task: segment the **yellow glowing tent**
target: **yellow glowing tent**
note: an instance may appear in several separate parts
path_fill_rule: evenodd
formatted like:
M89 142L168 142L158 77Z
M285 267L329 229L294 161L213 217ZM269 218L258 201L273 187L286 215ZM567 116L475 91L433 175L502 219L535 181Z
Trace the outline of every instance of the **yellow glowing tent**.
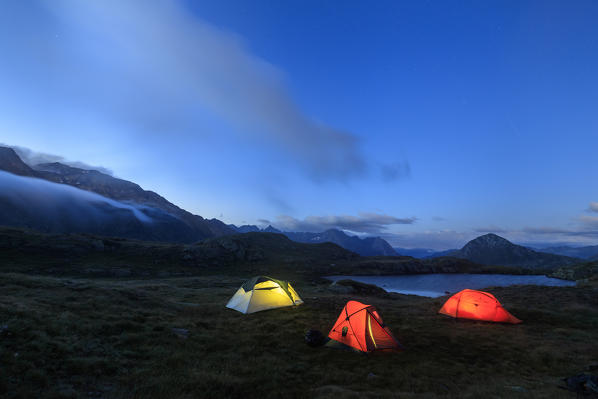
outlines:
M257 276L248 280L240 287L227 304L226 307L239 311L245 314L270 309L288 306L294 306L302 304L303 302L296 292L288 282L279 280L264 276Z

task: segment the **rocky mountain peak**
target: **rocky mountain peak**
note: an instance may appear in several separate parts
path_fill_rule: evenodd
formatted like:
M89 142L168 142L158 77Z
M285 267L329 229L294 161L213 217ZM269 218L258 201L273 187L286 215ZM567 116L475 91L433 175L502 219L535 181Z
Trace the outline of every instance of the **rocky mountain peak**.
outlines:
M16 175L24 176L28 176L30 177L35 176L35 171L30 168L27 164L25 164L13 149L9 147L0 147L0 169Z
M490 265L513 266L531 268L543 268L548 269L574 263L578 260L569 257L538 252L522 246L514 244L504 238L495 234L489 233L476 238L467 243L462 249L451 253L451 256L467 259L477 263Z
M277 233L281 233L283 232L275 228L271 225L269 225L264 229L263 230L264 232Z
M463 247L464 251L467 247L471 247L496 248L503 248L516 245L506 239L493 233L489 233L484 235L480 236L469 242Z

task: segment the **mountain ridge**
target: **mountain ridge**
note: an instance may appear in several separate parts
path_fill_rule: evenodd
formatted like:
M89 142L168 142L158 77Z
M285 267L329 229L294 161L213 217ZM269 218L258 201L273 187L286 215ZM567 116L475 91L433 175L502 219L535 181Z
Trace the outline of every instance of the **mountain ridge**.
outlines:
M155 192L143 189L138 184L111 176L98 171L78 168L66 165L58 162L41 164L30 166L23 162L16 152L11 147L0 147L0 169L20 176L33 177L60 184L71 186L86 191L92 192L117 201L132 202L139 205L147 206L161 210L181 220L194 234L194 241L198 241L203 239L236 233L236 232L218 219L206 219L198 215L193 214L173 204Z
M439 250L441 251L434 250L429 248L410 248L392 247L398 255L405 256L411 256L420 259L436 258L437 257L447 256L458 249Z
M512 243L506 239L495 234L490 233L478 237L470 241L459 250L450 253L446 256L450 256L469 260L480 264L522 267L533 269L540 268L552 269L573 264L580 262L580 259L559 255L540 252L518 245Z
M296 232L282 231L270 225L262 229L254 225L245 225L237 227L234 225L229 225L239 233L256 232L263 232L283 234L295 242L308 243L318 243L331 242L362 256L398 256L395 250L383 239L379 237L368 237L362 238L355 236L351 236L338 229L329 229L319 233L307 232Z
M538 251L542 252L560 255L566 256L575 257L588 260L598 258L598 245L578 247L574 247L564 245L560 246L549 247L543 248Z

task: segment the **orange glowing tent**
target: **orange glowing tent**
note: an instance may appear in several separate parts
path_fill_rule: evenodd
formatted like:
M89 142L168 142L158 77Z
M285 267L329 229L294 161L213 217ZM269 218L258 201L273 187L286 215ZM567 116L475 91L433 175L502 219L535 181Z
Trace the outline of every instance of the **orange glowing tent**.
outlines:
M388 349L402 349L402 347L390 331L384 324L382 319L378 312L374 306L364 304L357 301L348 301L327 337L358 350L365 352Z
M495 322L517 324L523 322L506 311L502 306L498 300L490 293L475 290L465 289L455 294L445 302L439 313L447 315L456 318L460 318Z

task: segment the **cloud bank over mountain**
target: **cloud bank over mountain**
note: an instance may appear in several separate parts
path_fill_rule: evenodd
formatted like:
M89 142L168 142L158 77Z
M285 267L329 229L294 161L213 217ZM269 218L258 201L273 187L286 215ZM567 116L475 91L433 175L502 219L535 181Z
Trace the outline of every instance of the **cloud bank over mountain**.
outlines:
M260 222L267 222L263 224L272 224L281 230L286 231L315 232L319 232L331 229L337 229L372 235L380 234L388 229L391 225L408 224L413 224L418 219L414 217L400 218L389 215L363 212L357 216L347 215L308 216L301 220L288 215L279 215L275 221L261 219Z
M16 206L26 203L28 208L39 218L44 218L41 222L50 225L61 223L61 219L68 217L74 220L79 220L79 224L101 224L112 215L106 209L120 210L127 211L141 223L152 223L153 219L143 212L144 208L113 200L89 191L82 190L63 184L58 184L35 178L18 176L4 171L0 171L0 200L5 203L10 203Z
M0 143L0 146L10 147L16 152L23 162L33 168L37 165L45 163L53 163L58 162L73 167L89 170L94 170L113 176L114 174L110 169L100 166L94 166L78 161L71 161L64 158L63 156L50 154L35 151L31 149L24 147L11 145Z

